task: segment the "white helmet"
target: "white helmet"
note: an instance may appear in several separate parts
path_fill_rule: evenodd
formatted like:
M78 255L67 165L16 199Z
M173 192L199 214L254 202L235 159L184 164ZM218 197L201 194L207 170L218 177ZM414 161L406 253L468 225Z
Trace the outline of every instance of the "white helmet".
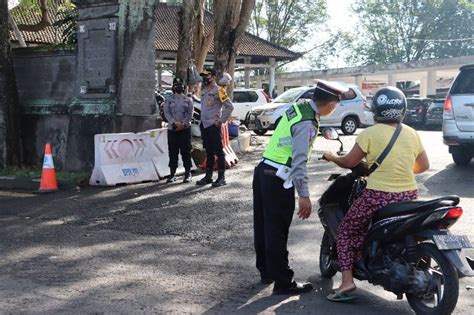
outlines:
M232 79L231 75L228 73L224 72L222 77L218 82L219 85L229 85L231 83Z

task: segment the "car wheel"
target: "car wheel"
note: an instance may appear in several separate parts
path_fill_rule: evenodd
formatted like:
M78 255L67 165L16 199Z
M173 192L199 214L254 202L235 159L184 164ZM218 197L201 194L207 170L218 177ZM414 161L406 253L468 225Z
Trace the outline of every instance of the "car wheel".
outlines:
M457 151L452 152L452 156L454 161L456 165L459 165L464 166L469 165L472 158L472 155L465 151L459 150L455 150Z
M350 135L354 134L358 127L358 124L357 119L352 116L348 116L350 117L346 117L343 121L341 127L342 132L346 135Z
M264 134L269 130L267 129L256 129L254 130L253 130L255 134L259 135L260 136L266 135Z

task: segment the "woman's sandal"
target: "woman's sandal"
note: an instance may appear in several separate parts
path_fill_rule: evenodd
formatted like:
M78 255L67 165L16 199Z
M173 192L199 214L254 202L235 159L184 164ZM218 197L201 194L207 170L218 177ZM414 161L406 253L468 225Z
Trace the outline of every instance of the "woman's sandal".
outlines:
M331 294L327 296L327 298L329 301L336 302L346 302L351 301L356 299L356 297L348 294L356 290L356 286L353 286L355 287L343 291L337 290L333 290Z

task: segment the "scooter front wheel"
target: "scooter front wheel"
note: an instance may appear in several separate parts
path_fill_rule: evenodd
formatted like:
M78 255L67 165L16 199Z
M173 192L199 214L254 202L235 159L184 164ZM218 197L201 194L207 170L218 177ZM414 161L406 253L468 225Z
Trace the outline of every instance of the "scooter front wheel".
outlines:
M336 252L334 248L335 244L331 244L330 238L327 232L324 232L320 248L319 263L322 277L327 278L331 278L338 272L334 265L333 261L334 253Z

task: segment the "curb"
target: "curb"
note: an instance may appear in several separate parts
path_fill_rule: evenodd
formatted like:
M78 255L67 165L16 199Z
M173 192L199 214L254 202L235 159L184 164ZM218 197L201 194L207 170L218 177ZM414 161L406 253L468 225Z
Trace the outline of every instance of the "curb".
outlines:
M38 191L40 184L40 179L33 179L25 177L5 176L0 176L0 190L16 190L34 192ZM58 186L60 190L66 190L76 187L73 183L65 181L58 181Z

